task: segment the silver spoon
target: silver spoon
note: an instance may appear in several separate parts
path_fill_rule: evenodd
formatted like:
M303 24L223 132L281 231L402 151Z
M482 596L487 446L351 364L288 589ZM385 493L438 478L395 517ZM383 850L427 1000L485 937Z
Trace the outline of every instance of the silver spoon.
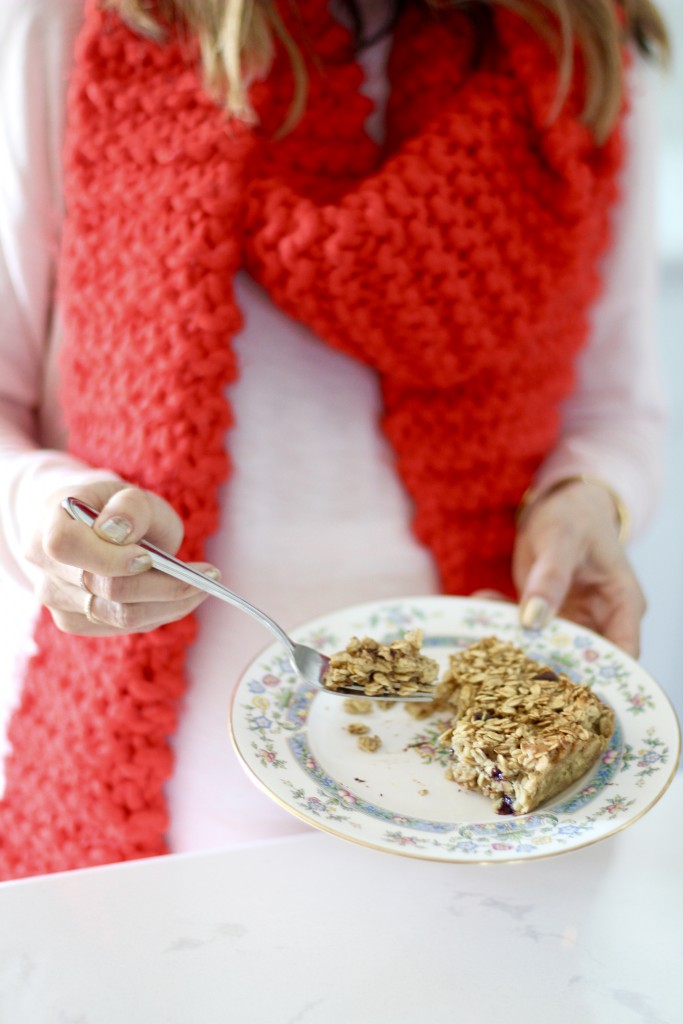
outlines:
M255 618L272 631L285 648L289 659L297 674L307 683L328 693L346 697L362 697L374 700L396 699L402 702L425 702L434 699L431 691L402 696L390 694L367 695L361 685L355 684L332 690L323 684L322 680L329 667L330 659L313 648L294 642L277 623L262 611L215 580L157 547L144 538L136 543L149 553L154 568L193 586L238 608ZM62 501L62 506L71 518L92 527L99 513L80 499L69 497Z

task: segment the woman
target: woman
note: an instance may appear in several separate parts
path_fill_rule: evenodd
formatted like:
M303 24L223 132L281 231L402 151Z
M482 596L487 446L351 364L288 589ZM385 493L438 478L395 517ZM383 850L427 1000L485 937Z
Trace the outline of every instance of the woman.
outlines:
M621 38L664 48L665 33L651 3L520 3L330 7L326 0L303 0L292 12L270 4L180 0L161 4L10 3L2 44L3 96L20 96L19 112L4 110L2 417L2 506L5 566L45 606L36 626L36 650L17 688L0 821L0 865L11 876L288 833L298 826L244 781L224 737L225 692L266 640L259 627L213 601L200 608L201 641L193 644L201 595L151 570L138 540L144 536L202 566L220 565L226 582L287 626L353 601L415 593L492 591L520 596L523 624L539 629L558 608L636 653L644 601L621 544L629 515L642 526L656 485L661 408L649 342L649 268L642 270L642 229L648 218L646 119L636 92L629 122L621 114ZM68 519L59 503L70 492L102 510L94 532Z

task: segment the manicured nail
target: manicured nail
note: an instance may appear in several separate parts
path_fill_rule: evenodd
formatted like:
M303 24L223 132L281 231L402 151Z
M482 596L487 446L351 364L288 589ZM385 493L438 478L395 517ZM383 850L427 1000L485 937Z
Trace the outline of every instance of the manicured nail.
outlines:
M520 618L522 626L526 629L537 631L545 627L548 623L551 617L551 612L550 607L547 601L541 597L537 596L532 596L526 600L521 609Z
M132 523L127 518L120 516L113 516L97 526L98 533L102 534L106 540L118 544L124 543L132 531Z
M221 578L221 573L215 566L210 568L206 569L204 574L214 580L218 582Z
M132 559L129 565L129 571L132 573L140 573L151 568L152 564L152 558L147 554L140 554Z

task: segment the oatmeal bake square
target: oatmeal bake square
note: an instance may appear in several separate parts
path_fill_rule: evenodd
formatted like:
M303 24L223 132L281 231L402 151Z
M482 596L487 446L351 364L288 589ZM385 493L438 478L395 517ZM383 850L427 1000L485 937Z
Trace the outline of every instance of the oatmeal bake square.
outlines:
M436 708L454 712L453 724L439 740L451 753L447 776L457 783L491 798L500 814L525 814L578 780L606 748L614 729L614 713L585 685L577 685L565 675L527 656L522 649L489 636L450 658L450 665L436 689Z

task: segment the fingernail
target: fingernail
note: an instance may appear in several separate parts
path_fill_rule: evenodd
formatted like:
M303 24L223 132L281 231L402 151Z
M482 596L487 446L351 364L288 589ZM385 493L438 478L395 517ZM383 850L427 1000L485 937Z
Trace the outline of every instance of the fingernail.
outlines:
M547 601L541 597L537 596L532 596L525 601L521 609L520 618L522 626L526 629L537 631L545 627L548 623L551 617L551 612L550 607Z
M132 559L129 565L129 571L132 573L139 573L150 569L152 565L151 557L147 554L140 554Z
M120 516L114 516L97 525L97 532L104 536L106 540L110 541L114 543L121 544L125 541L132 531L132 523L127 518Z
M205 570L205 575L218 582L221 578L221 572L216 568L212 567Z

